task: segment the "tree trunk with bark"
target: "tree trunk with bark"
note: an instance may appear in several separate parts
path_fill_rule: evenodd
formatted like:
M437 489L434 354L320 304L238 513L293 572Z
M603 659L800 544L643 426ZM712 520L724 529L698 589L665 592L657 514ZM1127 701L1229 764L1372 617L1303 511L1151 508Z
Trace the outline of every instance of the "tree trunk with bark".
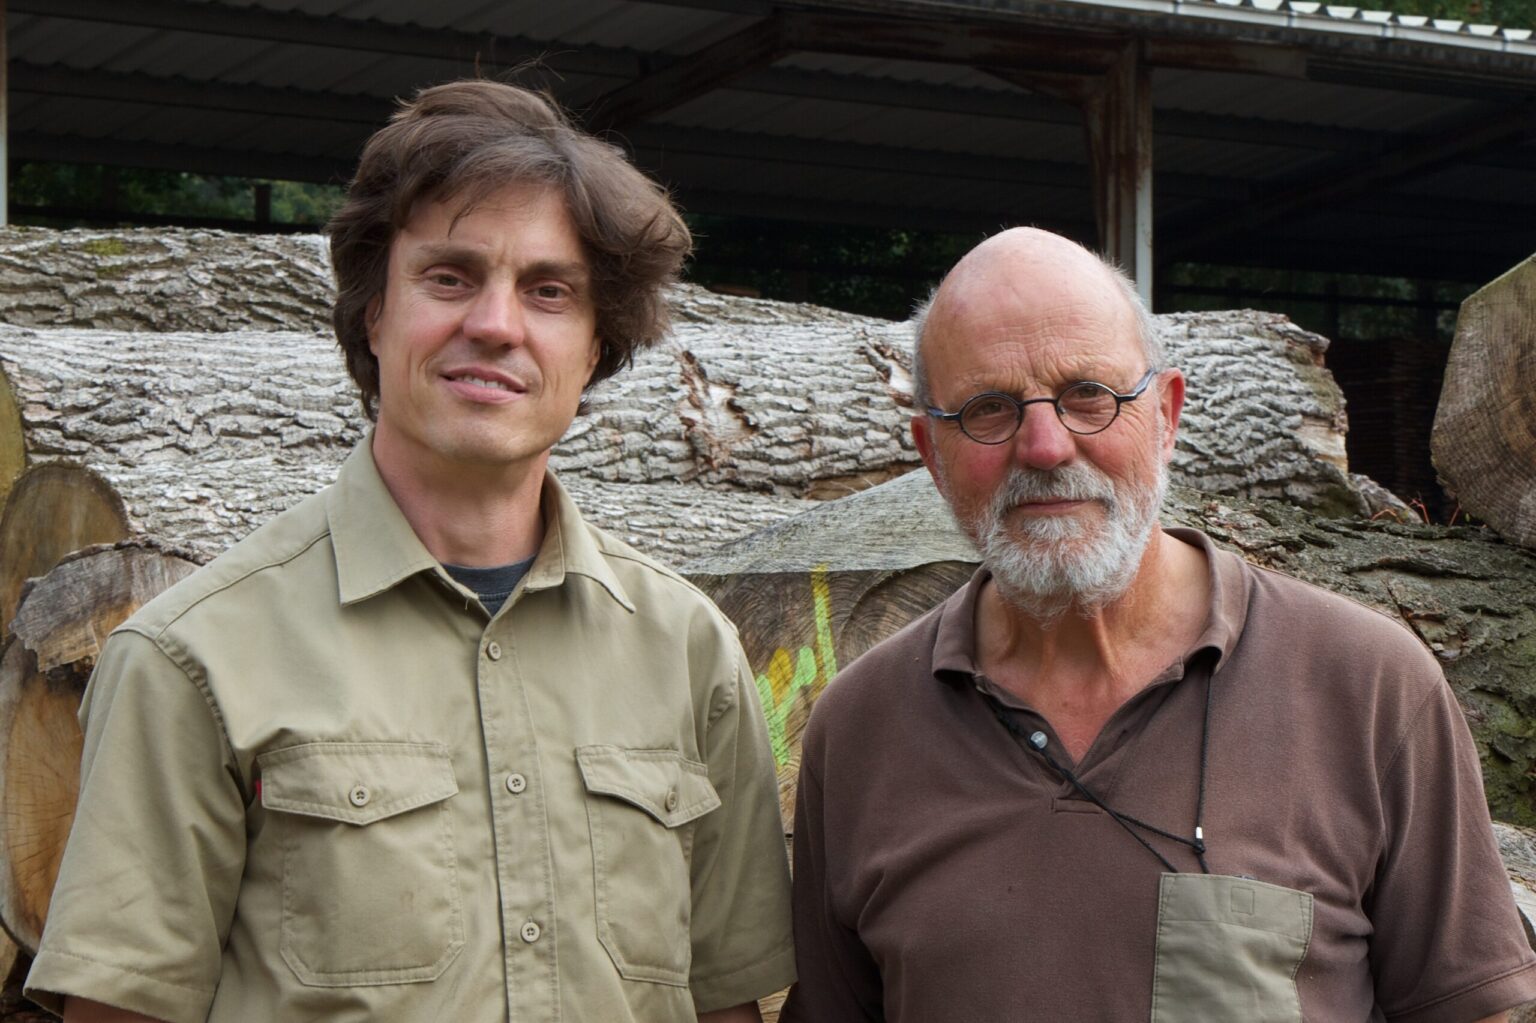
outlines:
M56 230L13 226L0 231L0 321L19 326L89 328L139 332L259 330L327 331L333 294L327 241L319 235L260 235L161 228Z
M597 523L662 558L683 558L808 507L805 501L852 492L911 470L919 463L909 435L910 365L904 326L810 307L727 298L688 288L678 294L676 328L660 346L639 356L632 370L598 387L551 460L573 490L594 494ZM137 532L171 540L206 558L327 482L367 427L331 339L319 335L240 330L210 335L0 327L0 361L19 411L19 426L0 415L0 449L19 447L31 463L68 458L101 473L121 495ZM1160 318L1174 363L1185 367L1192 386L1173 471L1178 482L1219 492L1285 499L1330 515L1365 507L1344 466L1342 399L1319 361L1325 342L1268 313L1220 313Z

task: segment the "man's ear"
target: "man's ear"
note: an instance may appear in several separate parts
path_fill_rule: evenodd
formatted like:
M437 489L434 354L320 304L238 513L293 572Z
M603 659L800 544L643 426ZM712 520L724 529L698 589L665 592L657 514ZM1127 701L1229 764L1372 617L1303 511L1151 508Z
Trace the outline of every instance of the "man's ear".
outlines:
M937 457L933 432L933 423L927 415L919 414L911 418L910 423L913 439L926 468L941 493L943 489L942 479L937 469L936 462Z
M594 336L587 365L586 378L583 385L584 389L591 384L593 374L600 360L605 347L604 343L601 339Z
M382 311L383 294L381 290L370 298L364 309L364 323L370 350L377 358L377 341L375 331L376 326Z
M1164 379L1159 390L1159 401L1165 427L1163 441L1163 454L1165 462L1170 460L1174 450L1181 413L1185 397L1185 378L1179 369L1164 370Z

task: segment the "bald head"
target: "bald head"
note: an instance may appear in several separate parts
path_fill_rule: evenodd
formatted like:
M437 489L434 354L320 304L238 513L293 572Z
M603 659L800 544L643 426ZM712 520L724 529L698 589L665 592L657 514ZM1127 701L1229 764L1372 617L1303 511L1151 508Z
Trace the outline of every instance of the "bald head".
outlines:
M1050 329L1073 319L1098 319L1137 344L1148 367L1162 367L1163 354L1150 314L1131 281L1118 269L1074 241L1037 228L1014 228L992 236L968 252L946 276L929 300L914 313L914 399L919 408L932 402L931 360L929 348L937 334L959 344L972 332L1029 331L1038 328Z

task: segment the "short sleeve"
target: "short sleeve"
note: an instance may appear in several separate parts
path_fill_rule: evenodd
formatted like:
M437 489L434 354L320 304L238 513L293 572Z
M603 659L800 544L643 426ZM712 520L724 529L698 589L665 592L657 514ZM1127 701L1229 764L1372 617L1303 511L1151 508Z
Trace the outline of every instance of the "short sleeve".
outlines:
M781 1012L781 1023L808 1023L869 1021L875 1023L884 1019L881 973L858 935L837 919L828 885L824 790L817 772L822 766L821 737L827 718L818 705L805 732L796 803L794 837L793 912L798 976Z
M57 1011L63 995L81 996L175 1023L205 1020L217 984L245 856L244 799L216 717L202 690L150 638L121 630L107 642L81 705L84 740L79 798L41 944L26 984L26 995Z
M1429 691L1385 773L1382 796L1387 841L1368 906L1374 930L1369 951L1378 1005L1392 1023L1422 1023L1482 1019L1536 997L1536 959L1526 942L1490 823L1475 744L1449 686L1439 677Z
M750 1002L788 986L794 979L794 959L789 911L789 878L773 757L764 718L746 659L736 646L735 675L708 727L706 757L710 780L720 798L722 806L700 819L694 839L691 938L693 958L690 986L698 1012L710 1011Z

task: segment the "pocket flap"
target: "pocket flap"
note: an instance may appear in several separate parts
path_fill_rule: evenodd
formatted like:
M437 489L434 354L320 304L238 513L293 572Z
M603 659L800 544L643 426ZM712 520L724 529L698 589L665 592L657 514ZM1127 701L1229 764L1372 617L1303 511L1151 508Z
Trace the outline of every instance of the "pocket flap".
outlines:
M706 765L688 759L674 750L634 749L597 745L576 748L576 755L588 793L611 796L625 801L648 813L668 828L675 828L719 807L721 801L708 778Z
M261 772L261 801L264 808L329 819L356 825L364 825L446 799L458 792L448 748L434 743L374 742L315 742L268 752L256 758Z

